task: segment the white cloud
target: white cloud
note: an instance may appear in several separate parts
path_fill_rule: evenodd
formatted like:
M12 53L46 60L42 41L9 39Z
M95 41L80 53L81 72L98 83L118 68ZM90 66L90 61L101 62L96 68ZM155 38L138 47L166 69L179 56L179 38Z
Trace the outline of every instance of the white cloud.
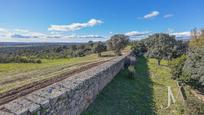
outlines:
M14 38L45 38L47 35L43 33L30 31L25 29L14 29L14 31L12 33L11 37Z
M4 28L0 28L0 37L5 37L5 38L10 36L12 33L8 30Z
M167 28L167 33L172 33L176 30L172 28Z
M69 35L65 35L61 33L56 32L46 33L35 32L23 29L16 29L10 30L2 28L0 28L0 41L3 42L36 42L69 42L86 42L87 40L100 41L98 40L103 41L104 39L104 37L99 35L94 35L90 34L86 35L79 35L75 34ZM91 22L92 24L95 22Z
M4 33L8 31L7 30L3 28L0 28L0 33Z
M191 35L191 33L187 31L185 32L177 32L171 33L171 35L175 35L177 39L189 39Z
M4 28L0 28L0 34L9 34L10 33L9 30L8 30Z
M153 11L150 13L145 15L144 18L145 19L149 19L155 17L159 15L159 11Z
M72 35L66 35L62 37L67 38L105 38L99 35L78 35L74 34Z
M174 16L173 14L168 14L164 15L164 18L170 18Z
M19 32L24 32L22 33L29 32L29 30L25 29L14 29L14 31Z
M142 39L146 37L151 33L147 31L143 32L133 31L131 31L124 34L135 40L136 40Z
M130 31L132 32L128 32L124 34L131 37L134 36L139 36L148 34L150 32L142 32L134 31Z
M109 32L109 34L113 34L113 32Z
M74 23L67 25L52 25L47 29L50 31L73 31L83 29L81 28L92 27L103 23L101 20L93 19L89 20L88 22L84 23Z

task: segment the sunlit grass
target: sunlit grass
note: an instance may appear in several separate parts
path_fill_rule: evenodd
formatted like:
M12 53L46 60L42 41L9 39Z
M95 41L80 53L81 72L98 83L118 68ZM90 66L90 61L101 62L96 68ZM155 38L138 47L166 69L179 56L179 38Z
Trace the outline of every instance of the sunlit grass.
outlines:
M50 78L59 76L65 73L67 73L74 69L76 69L83 65L99 61L109 59L114 57L98 57L97 54L91 54L93 55L89 55L82 57L71 58L57 59L42 59L42 63L41 64L31 63L16 63L0 64L0 93L10 90L14 88L18 87L37 81ZM106 52L102 54L104 55L111 54L111 55L114 53L110 52Z
M112 82L105 87L105 88L99 95L94 102L83 114L88 115L116 115L114 114L121 115L139 115L143 114L148 115L152 115L156 114L161 115L179 115L183 114L183 107L180 99L178 98L176 99L176 103L171 105L168 109L164 109L167 105L167 86L171 86L174 96L176 97L178 92L178 88L176 83L177 82L171 79L170 70L167 66L167 61L162 61L160 66L157 65L157 60L151 59L139 58L137 63L135 67L136 73L136 77L134 80L128 79L128 70L123 70L114 78Z

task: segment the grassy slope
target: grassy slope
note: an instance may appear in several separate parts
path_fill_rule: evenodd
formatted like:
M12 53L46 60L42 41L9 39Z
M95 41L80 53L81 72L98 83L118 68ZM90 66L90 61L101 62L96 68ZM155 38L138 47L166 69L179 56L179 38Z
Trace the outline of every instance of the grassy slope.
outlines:
M43 79L45 79L56 76L74 69L79 67L80 66L84 65L85 64L80 64L85 62L89 63L106 59L111 58L113 57L99 57L95 54L94 54L83 57L80 57L68 59L59 59L49 60L45 59L44 58L43 63L39 64L27 63L19 63L21 64L16 63L0 64L0 93L10 90L10 89L18 87L29 83ZM111 54L112 54L112 52L107 52L102 55Z
M171 105L169 109L164 109L167 105L167 86L172 86L173 93L176 98L177 92L177 86L176 82L170 79L169 68L166 67L167 62L162 61L162 66L156 66L156 59L151 59L147 60L144 58L139 58L136 66L135 67L137 73L135 81L128 79L128 70L122 70L104 90L100 94L96 99L83 114L88 115L138 115L145 114L149 115L153 114L164 115L178 115L182 114L183 108L179 99L176 99L176 104Z

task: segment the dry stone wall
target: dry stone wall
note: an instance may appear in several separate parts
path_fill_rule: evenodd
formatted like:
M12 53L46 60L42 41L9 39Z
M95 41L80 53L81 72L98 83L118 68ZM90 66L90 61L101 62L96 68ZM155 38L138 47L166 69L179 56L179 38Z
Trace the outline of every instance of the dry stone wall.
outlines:
M114 77L119 71L123 68L126 57L126 55L115 58L115 59L112 60L83 72L74 75L64 80L44 88L31 93L31 94L25 96L17 99L6 104L2 106L1 105L0 115L78 115L86 109L89 105L89 104L93 102L97 95Z

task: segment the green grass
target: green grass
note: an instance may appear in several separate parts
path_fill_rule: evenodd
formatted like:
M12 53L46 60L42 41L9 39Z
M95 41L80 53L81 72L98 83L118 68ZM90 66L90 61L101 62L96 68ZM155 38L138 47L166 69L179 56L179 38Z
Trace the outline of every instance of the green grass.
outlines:
M161 62L162 66L157 66L155 59L151 59L139 58L137 63L135 67L136 73L136 79L132 80L128 78L128 70L122 70L104 89L97 97L96 99L82 115L152 115L156 114L161 115L179 115L183 114L183 107L180 98L176 98L176 103L171 105L169 109L164 109L167 105L167 86L171 86L174 96L176 97L178 90L176 82L170 79L170 71L165 60Z
M14 88L18 87L37 81L44 79L48 79L52 77L58 76L64 73L66 73L74 69L78 68L83 65L86 65L83 63L91 63L99 61L109 59L114 57L98 57L97 54L93 54L84 57L80 57L67 59L56 59L50 60L52 59L43 59L41 64L27 63L16 63L0 64L0 93L10 90ZM106 52L102 55L112 54L112 52Z

